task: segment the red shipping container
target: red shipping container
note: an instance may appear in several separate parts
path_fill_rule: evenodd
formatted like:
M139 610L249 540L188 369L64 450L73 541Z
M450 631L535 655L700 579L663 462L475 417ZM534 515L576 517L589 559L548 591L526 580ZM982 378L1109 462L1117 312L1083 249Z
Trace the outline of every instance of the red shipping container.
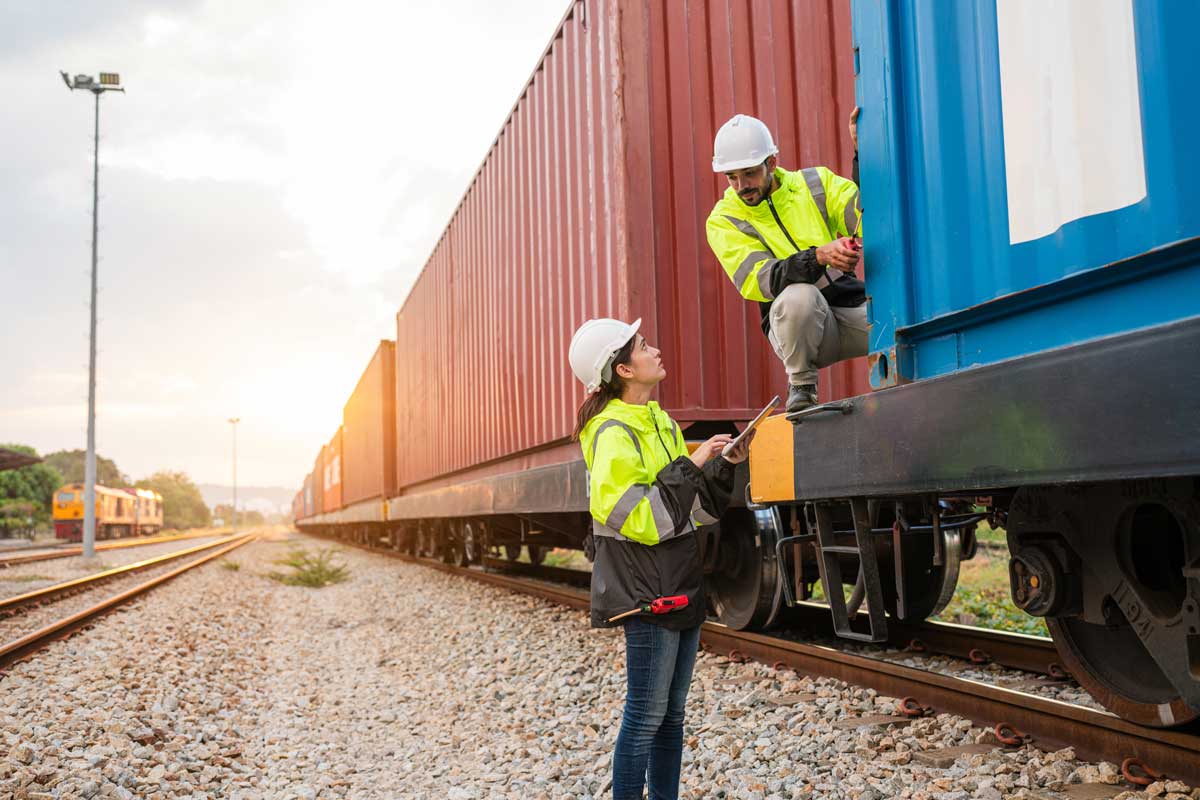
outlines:
M395 402L395 341L382 340L344 408L342 438L342 501L347 506L363 500L386 497L395 492L396 485Z
M325 490L324 483L326 446L323 445L314 464L312 476L313 502L312 514L322 514L325 510L324 504Z
M642 333L663 351L668 373L657 398L680 422L748 420L773 394L786 392L786 374L760 330L758 308L740 297L707 246L703 222L726 183L710 169L714 131L735 112L757 115L773 130L785 169L821 164L849 176L853 152L846 125L854 102L849 3L844 0L795 0L750 4L740 0L594 0L571 8L476 174L397 317L396 409L398 489L565 442L584 394L566 362L573 329L589 317L643 318ZM864 358L822 372L820 390L822 400L868 391Z
M339 428L323 451L324 455L323 492L323 509L326 513L340 509L343 505L342 496L342 427Z
M306 475L303 483L302 496L302 510L303 508L302 518L306 518L312 516L315 512L314 496L312 473Z

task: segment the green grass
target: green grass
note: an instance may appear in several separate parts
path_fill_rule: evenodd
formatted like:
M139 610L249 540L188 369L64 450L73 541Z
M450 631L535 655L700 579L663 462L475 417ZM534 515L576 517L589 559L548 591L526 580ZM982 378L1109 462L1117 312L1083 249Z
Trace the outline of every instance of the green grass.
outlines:
M339 551L334 548L325 548L312 553L302 547L292 547L284 558L277 560L276 564L293 568L291 573L274 572L268 573L268 577L279 582L290 585L318 588L342 582L348 579L350 574L347 567L334 561Z
M589 570L590 566L583 551L564 548L555 548L546 553L543 563L545 566L569 569ZM527 558L523 552L522 559Z
M993 529L986 520L978 523L976 530L976 536L978 540L982 542L997 543L1003 544L1007 542L1005 530L1001 528Z
M6 582L17 583L44 581L53 581L58 579L48 576L33 574L28 575L6 576L0 571L0 581Z
M220 562L220 566L224 569L230 571L239 571L241 567L240 563L235 561L228 560L224 560Z
M949 605L936 619L1005 631L1044 636L1049 636L1043 619L1030 616L1013 605L1009 587L1007 551L993 551L980 548L974 559L962 563L957 590Z

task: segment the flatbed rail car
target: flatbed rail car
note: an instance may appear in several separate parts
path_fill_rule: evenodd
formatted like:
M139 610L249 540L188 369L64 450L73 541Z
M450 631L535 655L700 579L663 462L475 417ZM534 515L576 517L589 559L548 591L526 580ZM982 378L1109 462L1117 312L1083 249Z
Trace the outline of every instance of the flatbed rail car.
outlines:
M1013 601L1028 613L1045 618L1068 671L1113 713L1149 726L1179 726L1200 718L1200 221L1200 153L1191 138L1200 118L1193 91L1200 60L1192 32L1200 25L1200 5L1145 2L1021 4L1000 0L963 4L853 0L861 163L873 392L765 425L751 452L751 500L805 521L780 550L789 554L788 588L801 597L815 581L865 574L865 593L901 619L927 602L953 551L969 546L958 523L984 517L1007 531ZM851 629L840 593L829 589L836 623L850 636L879 638L888 620L878 613L867 628ZM874 562L884 553L902 553L889 572Z
M96 538L105 539L156 533L163 528L163 503L161 495L149 489L119 489L96 485ZM53 510L56 538L68 541L81 541L85 508L83 483L66 484L54 494Z

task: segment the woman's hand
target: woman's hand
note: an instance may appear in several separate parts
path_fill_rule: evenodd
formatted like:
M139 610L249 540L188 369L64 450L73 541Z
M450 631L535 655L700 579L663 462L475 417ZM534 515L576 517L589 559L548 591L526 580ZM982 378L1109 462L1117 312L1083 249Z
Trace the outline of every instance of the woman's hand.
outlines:
M690 455L690 459L696 467L701 468L714 456L720 454L724 447L731 443L734 438L728 434L719 434L712 437L697 447L695 451Z
M722 453L723 457L732 464L738 464L748 459L750 444L758 431L753 430L735 447L726 452Z

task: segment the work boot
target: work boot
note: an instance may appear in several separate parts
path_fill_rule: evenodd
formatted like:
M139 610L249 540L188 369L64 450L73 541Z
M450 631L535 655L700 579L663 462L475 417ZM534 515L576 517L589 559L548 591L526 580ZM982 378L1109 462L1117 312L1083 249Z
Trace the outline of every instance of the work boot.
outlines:
M817 388L815 384L789 385L789 390L786 405L786 412L791 413L803 410L817 404Z

